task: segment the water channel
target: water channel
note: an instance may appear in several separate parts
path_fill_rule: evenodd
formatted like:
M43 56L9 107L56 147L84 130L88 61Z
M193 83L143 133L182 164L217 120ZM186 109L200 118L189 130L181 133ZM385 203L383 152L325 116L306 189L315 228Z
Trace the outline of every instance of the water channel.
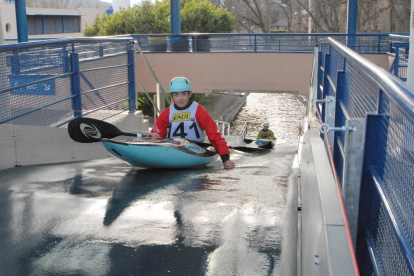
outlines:
M302 96L288 93L251 93L248 97L245 105L241 110L232 125L231 134L234 135L238 135L241 131L245 122L249 122L246 138L255 139L264 122L270 122L270 129L274 132L277 139L276 144L281 145L297 145L298 139L298 126L302 121L306 111L305 100Z
M238 167L225 171L219 158L206 167L188 170L150 170L130 166L112 158L108 159L46 165L26 166L0 171L0 275L75 275L88 276L119 275L174 275L224 275L295 275L296 270L297 210L297 194L295 168L297 137L297 125L302 115L296 97L290 94L251 94L234 125L239 126L245 121L253 121L248 134L254 135L264 121L269 121L278 138L277 146L263 155L253 156L232 150L231 157Z

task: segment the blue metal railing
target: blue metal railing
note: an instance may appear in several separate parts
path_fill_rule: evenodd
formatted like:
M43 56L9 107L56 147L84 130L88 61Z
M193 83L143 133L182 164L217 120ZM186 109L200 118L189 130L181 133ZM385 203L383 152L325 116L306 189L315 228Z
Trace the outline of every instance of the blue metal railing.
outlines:
M339 33L299 34L290 34L284 33L272 34L266 33L224 34L212 33L210 34L181 34L177 35L167 34L136 34L132 36L139 44L144 51L155 52L203 52L207 51L212 52L226 52L230 51L239 52L313 52L313 46L322 39L329 37L333 37L344 44L349 46L356 51L362 53L388 53L391 40L396 40L395 36L391 38L389 34L374 33L370 34L355 34L351 35Z
M407 79L408 59L409 47L409 43L407 42L392 42L390 48L390 52L387 54L395 58L394 59L390 69L390 72L401 79L401 80L406 81Z
M361 275L372 275L380 271L384 275L414 275L414 230L412 226L414 222L414 210L412 206L414 199L414 91L399 79L333 39L329 38L321 43L319 74L321 74L318 85L318 100L330 96L336 98L336 106L334 114L335 126L344 126L347 120L354 119L362 122L363 137L364 137L362 172L360 191L356 253ZM342 175L344 163L343 156L340 152L345 142L345 133L335 131L334 146L334 155L335 165L338 175Z
M128 37L107 39L91 38L61 39L0 46L0 124L10 123L14 124L50 126L62 126L75 117L85 116L103 119L114 116L125 111L134 112L136 100L134 76L135 72L133 59L135 55L132 38Z

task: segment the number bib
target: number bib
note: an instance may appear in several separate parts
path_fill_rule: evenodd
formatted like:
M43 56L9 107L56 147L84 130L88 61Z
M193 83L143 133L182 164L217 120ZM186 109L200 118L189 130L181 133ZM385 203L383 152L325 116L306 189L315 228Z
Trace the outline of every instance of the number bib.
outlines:
M190 140L199 142L203 142L205 138L205 131L200 129L199 125L195 117L198 106L198 102L193 102L187 109L183 110L176 110L173 103L170 107L170 112L169 116L170 128L168 132L168 138L172 139L173 138L182 138Z

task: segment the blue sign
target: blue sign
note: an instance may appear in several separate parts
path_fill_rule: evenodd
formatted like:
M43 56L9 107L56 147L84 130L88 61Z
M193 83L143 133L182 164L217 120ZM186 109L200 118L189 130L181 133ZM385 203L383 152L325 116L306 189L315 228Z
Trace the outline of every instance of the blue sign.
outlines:
M43 82L39 82L33 83L34 82L43 79L55 76L56 75L34 74L28 74L24 75L9 75L10 88L16 87L21 85L28 84L28 85L11 91L11 95L55 95L55 79L47 80Z

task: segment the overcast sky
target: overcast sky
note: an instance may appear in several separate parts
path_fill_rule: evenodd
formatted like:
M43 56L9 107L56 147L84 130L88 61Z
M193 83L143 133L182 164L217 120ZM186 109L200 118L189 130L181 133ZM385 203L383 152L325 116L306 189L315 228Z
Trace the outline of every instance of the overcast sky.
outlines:
M135 4L139 4L137 3L141 2L141 0L130 0L131 7L132 6ZM107 2L112 3L112 0L101 0Z

